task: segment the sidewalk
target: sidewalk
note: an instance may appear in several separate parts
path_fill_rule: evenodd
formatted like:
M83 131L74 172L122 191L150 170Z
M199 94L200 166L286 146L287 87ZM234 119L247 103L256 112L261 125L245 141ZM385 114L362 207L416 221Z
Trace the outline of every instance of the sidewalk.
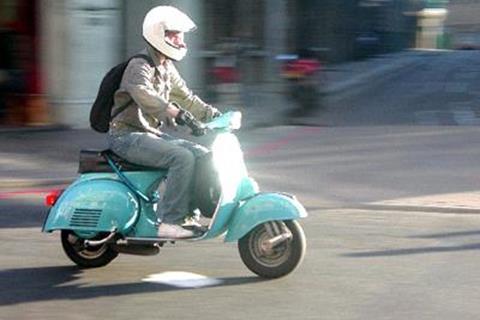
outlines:
M82 130L70 130L56 126L41 128L0 128L0 190L34 188L39 188L67 184L76 176L79 149L102 149L106 147L105 136L88 129ZM374 58L367 60L336 65L325 71L328 81L326 92L331 96L338 96L348 94L377 80L381 81L384 77L397 71L414 65L418 58L428 54L435 53L420 51L407 51ZM285 123L284 117L294 106L285 97L279 82L267 84L249 90L244 99L248 104L242 108L244 118L243 123L246 128L281 125ZM44 168L55 168L46 173ZM50 172L55 172L54 177Z

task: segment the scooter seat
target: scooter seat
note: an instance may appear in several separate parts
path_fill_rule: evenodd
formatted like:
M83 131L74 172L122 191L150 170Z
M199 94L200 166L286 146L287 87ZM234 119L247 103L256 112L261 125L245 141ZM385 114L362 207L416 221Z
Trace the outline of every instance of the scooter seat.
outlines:
M161 168L149 167L136 164L129 162L117 155L111 150L107 149L107 150L80 150L79 165L78 172L81 173L106 172L114 172L107 160L107 156L111 159L120 171L157 171L162 170Z

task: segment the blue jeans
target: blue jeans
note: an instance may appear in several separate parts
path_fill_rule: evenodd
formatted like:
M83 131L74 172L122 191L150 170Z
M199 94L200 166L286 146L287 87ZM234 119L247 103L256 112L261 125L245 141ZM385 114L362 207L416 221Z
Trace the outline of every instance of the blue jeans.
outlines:
M179 139L165 133L159 136L151 133L139 132L129 132L116 135L108 134L108 140L109 148L118 155L130 162L146 166L168 169L165 192L162 200L159 204L158 217L161 222L176 224L181 222L189 212L189 207L193 190L193 185L195 162L196 158L208 152L208 150L202 146L183 139Z

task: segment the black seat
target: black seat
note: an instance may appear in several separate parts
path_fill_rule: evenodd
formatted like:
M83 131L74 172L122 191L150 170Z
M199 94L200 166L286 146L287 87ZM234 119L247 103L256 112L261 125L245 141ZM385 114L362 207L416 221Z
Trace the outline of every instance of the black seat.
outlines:
M155 171L162 170L159 168L149 167L136 164L127 161L117 155L111 150L107 149L108 150L81 150L79 160L79 167L78 172L81 173L104 172L114 172L114 171L109 164L106 157L109 157L114 163L120 171Z

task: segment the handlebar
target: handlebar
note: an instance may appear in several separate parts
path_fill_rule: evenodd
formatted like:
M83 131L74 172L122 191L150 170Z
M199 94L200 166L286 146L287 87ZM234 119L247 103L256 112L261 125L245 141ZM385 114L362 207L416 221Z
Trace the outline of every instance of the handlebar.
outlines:
M203 123L199 121L189 112L184 109L180 108L180 111L175 120L178 125L185 125L192 130L192 135L196 136L200 136L205 135L208 131L225 130L235 130L241 128L241 113L237 111L230 111L220 115L221 116L216 117L211 121L207 123Z
M180 109L180 111L175 120L178 125L185 125L191 129L192 131L192 135L196 136L200 136L205 135L207 130L203 123L202 123L196 119L195 118L191 113L183 109Z

